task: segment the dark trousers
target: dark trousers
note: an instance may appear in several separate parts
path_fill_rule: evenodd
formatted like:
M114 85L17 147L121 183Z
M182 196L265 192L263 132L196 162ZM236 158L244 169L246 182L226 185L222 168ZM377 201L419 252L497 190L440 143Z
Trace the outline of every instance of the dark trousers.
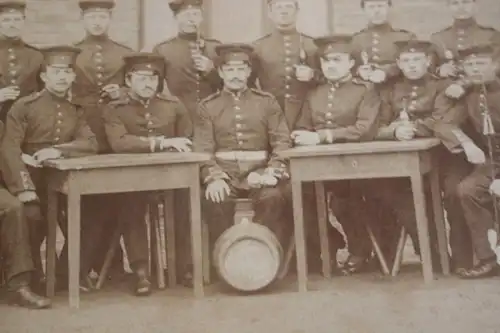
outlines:
M203 194L202 205L203 215L208 225L210 243L212 248L222 233L233 225L235 210L235 203L234 199L241 198L248 198L252 200L254 212L255 212L253 222L267 226L277 237L279 241L283 244L283 236L287 228L286 224L293 221L284 221L286 216L286 211L290 206L288 200L291 196L290 194L291 190L290 183L286 181L280 181L276 187L269 187L249 190L237 188L232 186L230 196L226 198L222 203L216 203L206 199Z
M6 275L9 290L15 290L24 285L29 284L31 273L34 269L31 246L30 245L30 229L29 222L24 215L23 204L6 189L0 187L0 212L1 216L0 227L0 247L3 267Z
M372 250L371 244L366 227L368 217L366 207L360 187L360 181L348 180L343 181L337 181L327 182L325 188L327 192L331 192L333 195L331 203L331 208L333 213L343 228L347 239L349 254L364 258L368 258Z
M493 229L495 223L493 211L493 203L492 196L489 191L489 187L493 180L491 169L491 164L489 164L475 166L472 172L460 182L457 188L457 194L463 209L465 219L470 231L470 235L473 247L478 260L488 260L495 257L495 254L491 248L488 241L487 234L488 230Z

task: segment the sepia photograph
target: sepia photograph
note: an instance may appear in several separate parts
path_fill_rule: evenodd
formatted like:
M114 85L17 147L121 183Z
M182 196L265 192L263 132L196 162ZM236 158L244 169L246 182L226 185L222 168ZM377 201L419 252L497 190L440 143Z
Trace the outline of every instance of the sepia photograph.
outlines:
M257 333L470 333L500 333L500 135L500 62L500 0L0 0L0 333Z

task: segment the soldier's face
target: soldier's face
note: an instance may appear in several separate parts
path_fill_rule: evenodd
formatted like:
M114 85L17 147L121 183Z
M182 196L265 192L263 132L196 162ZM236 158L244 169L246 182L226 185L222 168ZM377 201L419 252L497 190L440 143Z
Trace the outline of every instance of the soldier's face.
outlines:
M465 59L462 63L465 75L476 84L486 82L493 81L496 77L495 73L498 66L493 59L491 55L478 55L474 57L469 57Z
M83 13L82 19L84 27L87 33L94 36L100 36L105 34L108 32L111 20L111 12L108 10L88 10Z
M378 25L388 22L389 18L390 8L391 6L387 0L382 0L378 1L372 1L366 2L363 9L366 17L371 24Z
M406 53L401 53L397 60L398 67L400 68L402 72L405 77L411 80L417 80L423 77L428 71L429 66L431 61L425 52L404 52Z
M149 99L153 97L158 91L160 80L159 76L155 72L151 71L136 71L129 73L126 80L126 84L130 87L132 92L138 96L143 99Z
M229 61L221 66L219 69L219 74L223 81L226 88L230 90L241 90L247 87L247 83L251 73L251 68L249 64L245 62L241 61Z
M331 81L336 81L346 77L350 74L353 67L355 63L350 54L346 53L331 53L320 58L322 72L327 79Z
M448 3L450 11L454 19L468 19L473 17L476 13L476 1L472 0L448 0Z
M44 82L47 89L51 91L59 94L63 94L67 92L70 88L76 77L75 73L72 67L65 65L50 65L46 67L45 71L41 73L41 78Z
M286 1L280 0L282 1L276 1L272 2L269 6L269 16L270 18L276 26L284 26L284 27L288 26L295 25L297 20L298 10L298 4L294 1Z
M23 12L19 11L15 11L9 12L4 11L0 13L0 34L9 38L15 38L20 37L24 26L25 21L25 17Z
M203 20L203 14L201 9L197 7L187 8L182 10L178 13L176 17L178 24L179 31L185 33L195 33L200 26Z

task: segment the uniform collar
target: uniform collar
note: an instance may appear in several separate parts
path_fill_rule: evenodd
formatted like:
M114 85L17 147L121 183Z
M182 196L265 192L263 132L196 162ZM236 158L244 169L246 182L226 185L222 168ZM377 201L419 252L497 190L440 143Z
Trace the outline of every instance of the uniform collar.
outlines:
M404 80L403 78L405 84L409 86L424 86L429 80L431 75L427 74L422 77L422 78L415 80L411 80L405 77Z
M352 74L349 74L349 75L337 81L327 81L329 87L337 89L347 83L352 82L353 77Z
M378 25L370 24L368 26L368 30L380 33L393 31L393 29L390 23L386 22L386 23Z
M23 40L20 38L9 38L4 36L0 36L0 46L12 47L19 46L23 46L24 44Z
M143 100L133 94L129 91L127 94L132 103L140 105L145 108L149 107L149 104L150 106L152 100L155 98L154 96L148 100Z
M186 33L182 32L178 34L179 38L185 40L191 41L195 41L199 38L201 38L201 36L199 36L195 33Z
M472 28L477 26L477 23L475 19L473 18L469 18L471 19L456 20L454 21L453 26L455 30L460 30Z
M275 35L284 36L288 36L298 34L296 27L292 27L294 28L287 29L283 29L275 28L273 32Z
M233 99L241 99L247 95L250 90L248 87L240 91L234 92L231 91L225 88L224 89L223 88L221 93L223 96L230 97Z
M101 43L105 42L109 40L109 36L106 34L105 34L98 36L88 34L86 38L87 41L97 43Z
M51 98L52 100L63 103L72 103L72 93L70 89L65 96L59 96L49 91L49 90L45 88L40 92L42 95L42 96Z

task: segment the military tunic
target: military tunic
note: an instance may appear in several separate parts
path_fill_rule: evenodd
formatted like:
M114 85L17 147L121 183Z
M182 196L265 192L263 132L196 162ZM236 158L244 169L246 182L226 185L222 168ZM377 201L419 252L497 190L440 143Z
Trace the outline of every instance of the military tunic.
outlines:
M490 112L494 133L500 133L500 79L487 84L483 87L476 86L459 102L465 107L457 109L438 125L439 134L447 148L456 154L461 148L461 140L454 134L453 130L462 127L466 121L470 120L478 136L481 140L476 142L477 146L483 149L487 157L487 164L475 165L472 171L457 187L457 194L461 202L467 224L469 228L475 253L479 260L486 260L496 257L491 249L487 237L487 231L493 228L495 222L492 213L492 200L489 187L493 180L493 173L498 177L499 171L496 158L494 168L488 157L488 139L483 133L484 120L483 116L486 109ZM497 153L497 140L493 139L494 158Z
M194 66L191 51L198 47L204 56L209 57L213 62L216 57L215 47L221 43L216 40L201 37L197 43L196 35L186 34L181 34L176 37L159 44L153 48L153 52L158 54L164 56L167 68L166 76L166 80L168 88L173 95L179 98L186 107L192 117L196 114L197 104L203 99L217 91L222 87L222 82L215 67L210 73L199 73Z
M386 74L388 79L399 75L400 72L395 62L398 55L398 50L394 42L403 40L416 39L416 35L414 33L401 29L395 29L389 24L384 24L382 25L371 25L357 33L353 37L352 44L354 53L362 60L363 54L367 55L368 63L372 63L378 65Z
M128 95L121 99L110 103L106 108L104 115L105 119L105 127L109 142L114 152L119 153L151 153L151 145L148 138L163 136L167 138L178 137L191 137L193 132L190 116L182 103L175 97L158 94L156 97L145 103ZM148 247L146 226L144 220L150 196L138 193L116 195L116 201L120 208L118 219L122 225L125 244L129 260L134 269L138 265L146 263L148 259ZM186 211L186 204L181 202L176 195L176 210L180 207ZM179 224L184 233L178 237L187 238L186 228ZM157 146L155 151L160 151Z
M194 146L194 151L207 153L212 155L212 160L201 165L201 180L206 185L217 179L225 179L231 187L230 199L242 196L247 196L252 199L255 211L254 221L268 226L280 237L283 227L282 220L286 211L289 207L290 190L288 181L281 179L276 187L267 187L256 189L249 188L246 178L250 172L260 172L269 167L285 171L287 167L286 161L279 157L276 153L291 146L290 135L281 109L275 98L270 94L254 89L247 89L237 95L224 90L209 97L200 103L198 121L195 125ZM205 213L209 221L211 244L215 242L222 232L232 225L234 213L234 200L225 200L220 204L202 199ZM268 157L259 160L247 161L243 159L221 159L216 156L218 152L233 152L242 151L247 152L264 151L268 152Z
M123 86L125 82L124 63L122 57L132 52L130 48L120 44L110 39L106 36L97 37L93 36L89 36L74 45L82 49L76 60L76 78L73 88L74 101L84 107L89 125L92 130L96 135L99 145L100 152L109 152L110 149L106 139L102 116L103 108L110 100L109 96L104 95L102 89L105 85L114 84Z
M434 137L437 123L441 122L450 113L456 113L455 109L461 107L460 103L447 97L444 92L451 82L444 80L440 80L429 74L418 80L411 80L402 78L386 88L382 95L384 100L381 112L380 126L376 139L381 140L396 140L395 133L396 128L401 125L400 112L406 110L410 121L416 129L415 137ZM465 176L469 169L468 165L463 156L454 156L442 149L439 154L441 181L444 194L444 204L448 214L448 220L450 224L450 244L453 256L453 262L456 267L467 268L472 264L472 247L460 203L455 190L457 185ZM372 180L365 187L365 197L379 199L381 205L394 210L399 222L403 224L408 232L417 251L419 254L418 240L414 207L411 185L408 179L386 179L382 180ZM426 205L429 219L433 219L432 203L429 199ZM434 241L432 245L434 250L436 250L434 223L430 223L430 231ZM434 251L436 261L438 251ZM426 188L428 194L430 190Z
M47 195L47 187L44 169L32 167L25 165L21 157L22 153L31 155L43 148L53 147L61 151L64 157L76 157L95 154L98 148L96 139L86 123L83 111L80 107L65 99L56 96L46 90L19 99L8 113L4 136L0 150L2 174L8 190L15 195L27 191L36 191L44 218L46 217ZM47 232L46 221L38 226L40 230L33 231L34 243L33 247L38 252L41 244ZM82 235L91 232L89 225L99 228L99 224L84 223L91 220L83 218ZM85 254L92 249L93 244L82 243L82 253ZM82 200L83 212L87 211L87 200ZM61 225L63 233L67 233L65 224ZM83 260L86 255L82 255L82 267L86 265ZM88 242L93 241L91 237L87 237Z
M43 55L38 49L25 43L19 39L0 38L0 89L11 86L19 86L21 98L39 90L40 86L40 80L39 76L43 61ZM0 105L0 120L4 122L8 112L14 101L6 101Z
M301 130L316 131L320 136L321 145L330 143L328 137L332 138L334 143L348 141L352 142L370 140L374 137L378 122L379 113L381 104L380 99L372 86L357 79L350 79L343 82L326 83L309 92L304 104L295 129ZM339 182L328 182L326 186L328 191L333 193L332 209L337 218L344 228L349 246L349 252L353 255L366 258L370 255L371 249L365 227L367 217L362 214L364 204L356 181L341 181Z
M315 53L317 48L312 38L294 30L289 32L282 32L277 30L257 40L253 44L257 60L253 68L261 89L275 96L285 113L286 120L290 129L293 129L297 120L303 101L308 91L312 88L317 85L318 75L309 82L300 82L295 76L295 70L294 66L299 64L306 65L314 69L318 74L318 61Z
M500 32L490 27L481 26L474 19L455 21L452 26L431 35L431 39L438 56L438 65L441 65L451 60L457 61L459 58L458 52L471 46L478 44L485 44L492 43L499 47L500 47Z

